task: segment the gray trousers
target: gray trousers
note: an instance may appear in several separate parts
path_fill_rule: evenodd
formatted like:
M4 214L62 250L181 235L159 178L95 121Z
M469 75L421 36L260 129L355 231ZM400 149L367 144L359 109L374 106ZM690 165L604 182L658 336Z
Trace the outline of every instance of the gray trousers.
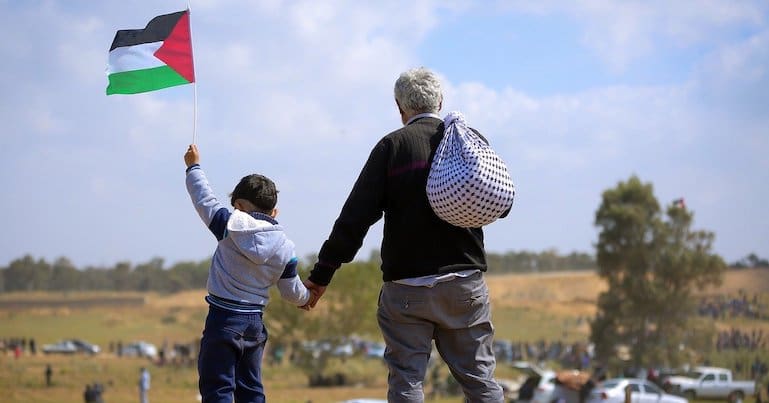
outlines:
M384 356L389 369L388 382L388 402L424 402L423 384L434 339L436 348L463 391L467 401L475 403L504 402L503 391L493 377L496 364L492 346L494 330L491 321L488 289L481 273L436 284L433 288L412 286L389 282L384 283L380 294L377 316L379 325L387 347Z

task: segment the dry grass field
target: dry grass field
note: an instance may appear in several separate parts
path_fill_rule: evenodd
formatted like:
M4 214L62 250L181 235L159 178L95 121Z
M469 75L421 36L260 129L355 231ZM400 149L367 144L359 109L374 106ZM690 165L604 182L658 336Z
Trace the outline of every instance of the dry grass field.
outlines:
M149 366L153 376L151 400L159 403L197 402L195 367L156 366L141 358L119 358L107 351L109 343L118 340L146 340L160 345L165 341L191 341L199 337L206 310L202 290L169 295L126 293L52 294L45 293L0 295L0 339L34 336L39 346L67 337L81 337L102 346L105 352L94 357L25 355L17 359L9 352L0 356L0 401L8 403L26 402L55 403L81 402L84 385L96 381L106 385L105 402L116 403L137 401L137 373L141 366ZM607 286L592 272L560 272L547 274L488 276L497 338L522 341L545 339L586 340L589 331L585 321L576 321L579 317L588 318L594 314L596 297ZM308 388L306 376L288 365L271 367L265 366L265 382L270 400L274 402L324 403L364 397L381 398L385 395L386 371L380 361L338 363L368 374L373 381L364 386L332 388ZM729 271L720 287L699 291L704 295L736 295L740 292L760 295L763 302L769 302L769 270ZM769 333L769 321L754 321L747 324L740 321L716 323L724 328L743 325ZM44 386L44 368L49 362L54 369L54 386ZM517 375L511 368L499 366L498 377L509 378ZM126 306L104 305L103 301L111 299L129 301ZM432 401L437 402L459 402L455 398Z

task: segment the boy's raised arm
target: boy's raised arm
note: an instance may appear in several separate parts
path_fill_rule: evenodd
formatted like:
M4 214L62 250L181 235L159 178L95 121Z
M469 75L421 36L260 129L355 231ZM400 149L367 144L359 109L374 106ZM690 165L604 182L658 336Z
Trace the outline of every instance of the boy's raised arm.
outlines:
M231 214L227 206L219 201L210 186L205 175L199 165L200 157L196 144L192 144L188 148L184 156L184 161L187 166L186 175L186 186L194 207L202 220L218 240L223 239L225 233L227 220Z

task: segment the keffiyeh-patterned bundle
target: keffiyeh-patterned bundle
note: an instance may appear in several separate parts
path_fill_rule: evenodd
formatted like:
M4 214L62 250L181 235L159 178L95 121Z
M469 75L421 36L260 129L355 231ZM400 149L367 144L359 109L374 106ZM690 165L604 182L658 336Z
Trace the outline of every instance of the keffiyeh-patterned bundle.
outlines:
M462 114L458 112L450 112L444 120L444 136L437 149L431 165L426 188L429 203L436 215L445 221L453 225L466 228L475 228L484 226L498 219L512 206L514 197L514 186L505 163L479 135L468 128Z

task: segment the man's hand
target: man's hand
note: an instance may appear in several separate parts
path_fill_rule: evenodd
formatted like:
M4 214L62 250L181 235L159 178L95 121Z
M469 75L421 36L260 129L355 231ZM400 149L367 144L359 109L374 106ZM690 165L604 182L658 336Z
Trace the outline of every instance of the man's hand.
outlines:
M324 293L326 289L326 286L317 285L308 279L303 282L306 287L310 290L310 298L307 303L307 304L300 308L307 310L314 308L318 301Z
M188 168L195 164L199 164L200 161L200 157L197 146L196 144L191 144L184 155L184 159L185 163Z
M308 289L310 292L310 296L306 304L302 306L298 306L298 309L299 308L306 311L310 311L314 306L314 305L320 297L320 295L318 295L318 291L315 289ZM312 307L311 305L312 302Z

